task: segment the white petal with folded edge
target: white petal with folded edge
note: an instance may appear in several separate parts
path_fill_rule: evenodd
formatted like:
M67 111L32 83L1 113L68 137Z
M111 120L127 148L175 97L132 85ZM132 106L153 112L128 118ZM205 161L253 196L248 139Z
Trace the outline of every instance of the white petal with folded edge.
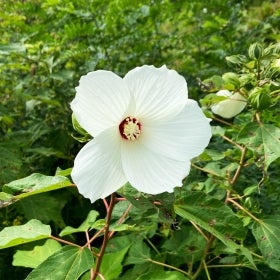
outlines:
M121 157L120 138L118 134L118 128L114 127L103 132L84 146L80 151L75 159L74 165L71 176L79 191L84 197L89 198L93 202L100 198L104 198L117 190L128 181L126 180L124 175L121 163Z
M135 111L136 115L143 120L149 120L153 119L156 120L171 116L179 112L184 106L188 96L187 85L185 79L174 70L170 70L163 66L160 68L156 68L153 66L146 66L138 67L128 72L124 78L124 80L127 84L134 97L136 106Z
M184 109L176 116L161 123L157 122L150 122L143 126L143 131L141 139L142 144L151 150L161 154L171 159L183 161L189 160L198 155L201 154L210 141L211 135L210 119L207 119L195 100L188 100Z
M173 192L174 187L178 186L182 186L182 180L188 175L190 168L190 162L186 161L179 161L173 160L146 148L139 143L135 143L123 143L122 148L122 157L123 169L127 179L133 187L142 192L150 194L158 194L164 192Z
M238 93L236 93L229 95L227 90L222 90L217 93L218 96L226 96L230 98L226 100L224 100L210 107L213 113L220 116L224 118L231 118L237 115L245 108L247 103L245 98L241 95Z
M71 107L78 122L86 131L94 137L107 128L118 125L124 117L130 102L131 98L129 90L122 78L121 78L112 72L100 70L99 71L91 72L86 75L81 77L79 85L76 89L76 95L71 104Z

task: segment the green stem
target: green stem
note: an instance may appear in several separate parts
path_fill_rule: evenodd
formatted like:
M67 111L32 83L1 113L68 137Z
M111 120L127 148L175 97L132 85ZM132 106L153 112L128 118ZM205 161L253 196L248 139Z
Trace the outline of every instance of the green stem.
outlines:
M185 275L190 276L189 273L188 273L185 271L173 266L157 261L150 259L147 260L153 263L161 266L166 267L173 270L177 271Z
M207 265L205 261L205 259L203 259L203 264L206 275L208 280L212 280L211 279L207 266Z
M161 254L153 243L146 237L145 239L153 249L158 255L162 255Z
M219 268L234 267L243 267L244 265L240 263L241 264L234 264L220 265L208 265L208 268Z
M213 242L215 239L216 238L212 235L209 239L208 243L207 241L206 249L205 247L203 258L202 256L200 264L198 268L194 274L191 278L191 280L196 280L200 274L203 268L205 268L206 264L205 262L205 258L206 258L211 247ZM208 272L207 270L206 275Z
M239 163L239 165L231 181L230 182L231 185L233 186L237 180L244 165L246 153L247 151L246 147L242 147L241 151L242 151L241 157Z
M67 244L68 245L75 246L81 248L82 248L82 247L74 243L64 240L54 236L51 236L49 237L61 243Z
M252 214L242 206L234 200L230 198L227 200L236 206L244 212L254 220L259 223L260 222L262 221L260 220Z

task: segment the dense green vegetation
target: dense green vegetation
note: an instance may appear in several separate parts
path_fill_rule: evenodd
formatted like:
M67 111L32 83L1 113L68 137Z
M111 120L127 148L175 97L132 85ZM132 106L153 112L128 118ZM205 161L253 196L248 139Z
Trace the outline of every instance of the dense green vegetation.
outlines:
M279 186L280 128L279 112L280 72L280 5L278 1L225 1L221 0L199 1L173 1L83 0L79 1L53 0L0 1L0 76L0 189L0 230L24 225L34 218L51 227L52 235L82 246L87 242L87 233L91 237L104 226L105 208L101 200L92 205L78 193L68 178L75 156L84 144L77 141L80 135L73 129L69 104L74 97L79 78L88 72L98 69L106 69L123 76L132 68L145 64L160 66L164 64L183 75L188 83L190 97L199 101L207 116L212 118L213 138L207 150L193 162L192 170L181 189L176 189L174 194L151 196L137 193L128 185L117 193L127 200L116 203L112 217L114 234L107 248L100 270L105 279L209 279L276 279L280 274L280 190ZM87 250L80 254L77 247L67 247L49 238L49 230L36 221L33 226L43 232L21 246L16 234L10 245L0 244L0 279L23 279L47 257L57 250L62 250L62 260L73 256L81 259L81 279L89 279L92 256ZM241 92L249 102L244 111L230 120L212 114L210 106L220 100L215 94L219 89ZM26 252L44 245L41 253L35 254L38 264ZM102 241L101 236L91 243L94 253L100 249ZM87 219L76 233L65 226L77 228ZM72 270L68 279L78 279ZM41 279L34 275L27 279ZM45 266L53 269L53 263ZM60 270L67 271L66 264ZM14 181L21 178L25 181Z

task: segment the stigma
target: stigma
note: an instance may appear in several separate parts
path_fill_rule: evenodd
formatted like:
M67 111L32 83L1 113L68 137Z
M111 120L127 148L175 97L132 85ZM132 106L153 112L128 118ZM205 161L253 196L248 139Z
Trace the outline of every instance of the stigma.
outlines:
M127 117L120 123L119 127L119 131L122 138L126 140L134 141L138 139L141 133L142 126L138 119L133 117L129 117L131 116Z

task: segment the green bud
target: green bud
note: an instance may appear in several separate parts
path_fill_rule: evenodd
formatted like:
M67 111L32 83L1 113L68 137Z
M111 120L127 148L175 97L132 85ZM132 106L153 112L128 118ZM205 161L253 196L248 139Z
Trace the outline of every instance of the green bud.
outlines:
M241 87L245 86L249 84L254 84L256 82L256 78L254 74L252 73L247 74L247 73L245 74L241 74L239 79L241 84Z
M269 107L272 103L272 101L268 91L267 90L267 89L259 87L257 87L253 89L249 94L248 100L252 107L258 110L263 110Z
M263 58L263 50L264 52L263 46L259 43L254 43L250 45L249 48L248 52L249 58L255 60L259 60L262 56Z
M239 77L236 73L230 72L223 74L223 76L222 77L225 82L225 86L226 88L232 90L241 88L240 87L240 82ZM232 87L233 88L228 88L228 87Z

